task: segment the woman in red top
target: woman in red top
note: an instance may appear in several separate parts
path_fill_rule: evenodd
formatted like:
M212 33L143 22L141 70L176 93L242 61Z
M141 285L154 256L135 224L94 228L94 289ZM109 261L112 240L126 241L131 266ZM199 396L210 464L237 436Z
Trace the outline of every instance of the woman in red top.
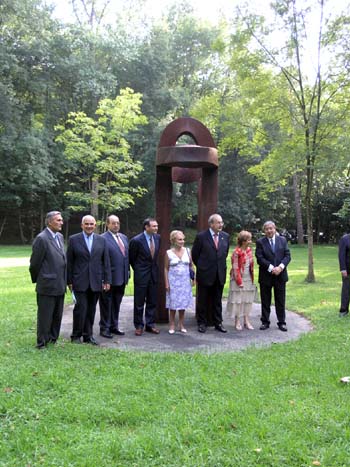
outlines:
M237 241L237 246L233 252L231 259L232 267L230 274L230 286L226 312L230 317L235 319L235 326L236 330L242 330L241 317L243 314L244 327L250 330L254 329L249 320L249 316L251 312L256 290L254 283L254 263L252 251L250 247L252 240L251 232L246 231L241 231L238 236Z

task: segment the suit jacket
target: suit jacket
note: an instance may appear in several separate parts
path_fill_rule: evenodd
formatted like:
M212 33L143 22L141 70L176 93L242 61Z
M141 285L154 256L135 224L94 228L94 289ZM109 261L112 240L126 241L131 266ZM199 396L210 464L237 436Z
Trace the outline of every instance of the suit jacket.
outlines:
M217 250L209 228L208 230L197 233L192 249L192 259L196 267L196 278L199 285L210 286L214 284L217 276L221 285L225 285L227 268L226 261L229 249L229 235L225 232L220 232L218 249Z
M94 234L91 253L89 252L82 232L69 237L67 253L67 283L72 285L74 290L80 292L84 292L90 287L92 291L97 292L102 291L102 284L111 283L111 274L109 254L107 244L105 238L97 234Z
M33 244L29 270L31 275L32 282L36 284L36 291L38 294L54 296L64 295L66 288L66 272L67 270L66 257L64 249L64 243L62 234L58 233L59 242L61 249L57 244L50 231L46 227L35 239Z
M154 257L152 258L147 240L143 232L132 238L129 245L129 260L134 272L134 285L146 286L151 278L153 284L158 281L159 268L157 263L160 246L160 235L155 233L154 237L155 249Z
M340 271L347 271L348 275L350 272L350 234L346 234L340 239L339 243L339 247L338 254Z
M287 240L283 237L275 234L275 252L273 253L268 237L263 237L257 240L256 245L256 253L255 253L259 267L259 283L270 285L275 281L288 282L287 266L291 259L290 252L288 247ZM277 266L282 263L285 267L284 270L277 276L271 274L268 270L270 264Z
M129 266L128 240L126 236L122 233L118 233L119 236L124 245L125 249L125 257L122 253L118 245L114 236L110 231L107 231L101 236L105 238L107 243L109 254L111 269L111 285L116 286L120 286L128 283L130 273Z

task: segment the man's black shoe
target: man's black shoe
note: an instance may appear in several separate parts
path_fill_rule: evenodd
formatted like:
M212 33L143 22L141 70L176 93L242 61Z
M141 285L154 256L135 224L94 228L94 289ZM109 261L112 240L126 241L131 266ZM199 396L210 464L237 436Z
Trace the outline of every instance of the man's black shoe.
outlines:
M84 338L84 343L88 343L89 344L98 346L100 344L93 338L95 337L91 337L89 338Z
M118 329L111 329L111 333L117 335L121 335L119 336L125 335L125 332Z
M220 332L225 333L227 333L227 331L221 324L216 326L215 325L215 329Z
M278 325L279 330L283 332L287 332L287 327L284 325Z
M202 333L206 333L206 326L204 325L199 325L198 328L198 332Z
M339 317L344 317L348 315L349 314L349 310L340 310L339 315Z
M108 331L101 331L100 334L100 336L111 339L112 337L113 339L113 335Z
M265 330L269 328L269 324L267 324L263 323L260 327L259 329L261 330Z

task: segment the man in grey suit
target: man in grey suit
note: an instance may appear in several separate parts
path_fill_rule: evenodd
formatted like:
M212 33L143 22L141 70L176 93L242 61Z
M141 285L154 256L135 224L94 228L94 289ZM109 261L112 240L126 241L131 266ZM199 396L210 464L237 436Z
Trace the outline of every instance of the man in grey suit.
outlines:
M63 220L60 211L51 211L46 216L46 228L35 238L32 248L32 254L30 260L30 271L32 282L36 283L37 303L38 307L37 314L37 348L42 349L49 343L55 343L59 336L63 311L64 300L64 296L66 289L66 258L63 237L60 232L63 224Z
M100 306L100 335L106 338L112 338L113 334L121 336L125 334L119 327L119 315L121 302L124 295L125 288L129 279L128 239L124 234L120 233L120 221L117 215L111 215L107 217L106 225L108 230L102 235L106 240L108 248L111 266L111 286L109 291L102 291L99 302Z
M93 336L93 328L97 301L103 289L109 291L111 279L110 263L107 244L105 238L100 235L94 233L96 226L96 222L93 216L87 215L82 218L82 232L69 237L67 252L67 283L70 289L75 294L76 302L73 311L73 328L70 340L74 343L81 343L81 338L83 338L83 342L95 345L99 345Z
M270 326L270 318L272 294L272 288L274 291L274 297L278 328L283 332L287 332L285 306L286 294L286 283L288 280L287 267L291 260L290 252L285 238L277 234L274 222L270 221L265 221L263 228L265 236L257 240L256 247L256 256L259 267L259 278L261 302L261 323L260 330L267 330Z

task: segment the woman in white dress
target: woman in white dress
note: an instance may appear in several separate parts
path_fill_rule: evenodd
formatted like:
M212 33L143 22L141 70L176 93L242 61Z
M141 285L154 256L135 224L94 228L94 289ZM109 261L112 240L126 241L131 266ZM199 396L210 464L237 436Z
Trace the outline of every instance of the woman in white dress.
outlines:
M165 267L164 271L165 277L166 299L166 306L169 310L169 334L175 334L175 319L176 311L179 311L179 330L183 333L187 332L184 326L184 317L185 309L191 307L193 302L192 290L192 286L194 282L190 277L190 270L192 266L190 251L184 247L185 237L182 231L175 230L170 233L171 248L166 252L165 259Z
M237 246L233 252L231 259L232 267L230 274L230 286L226 312L230 317L235 319L235 326L236 330L242 330L241 317L243 314L244 327L250 330L254 329L249 320L249 316L251 312L256 290L254 283L254 263L252 251L250 247L252 240L251 232L246 231L241 231L238 236L237 241Z

